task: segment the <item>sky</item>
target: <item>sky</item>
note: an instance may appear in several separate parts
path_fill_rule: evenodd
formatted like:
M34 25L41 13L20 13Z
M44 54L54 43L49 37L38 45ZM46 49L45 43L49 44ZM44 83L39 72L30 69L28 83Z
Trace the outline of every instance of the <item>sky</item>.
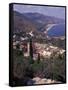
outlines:
M15 3L13 7L14 11L17 11L21 13L26 13L30 12L35 13L35 12L40 13L45 15L52 16L59 18L65 19L65 7L60 7L46 6L40 6L28 5L16 4Z

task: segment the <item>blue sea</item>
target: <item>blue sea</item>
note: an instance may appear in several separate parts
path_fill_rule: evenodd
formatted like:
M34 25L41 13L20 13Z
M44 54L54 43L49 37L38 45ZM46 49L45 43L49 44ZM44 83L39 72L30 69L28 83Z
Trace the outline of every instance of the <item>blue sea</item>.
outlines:
M48 32L48 36L53 37L58 37L66 35L65 34L65 24L60 24L53 26Z

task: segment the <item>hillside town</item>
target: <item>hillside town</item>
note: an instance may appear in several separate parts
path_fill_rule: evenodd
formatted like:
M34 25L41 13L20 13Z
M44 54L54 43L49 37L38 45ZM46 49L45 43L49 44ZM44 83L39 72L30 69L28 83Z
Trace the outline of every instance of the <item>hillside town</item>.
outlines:
M65 50L56 46L53 46L51 43L47 44L46 43L42 44L44 43L32 42L33 52L33 59L36 60L38 55L38 53L39 53L41 57L46 58L50 58L53 53L56 55L62 54L66 51ZM24 56L27 57L29 56L30 48L29 50L30 45L28 41L25 40L27 40L26 36L25 39L24 37L22 41L15 41L15 36L13 36L14 40L13 38L13 48L16 49L16 45L19 44L20 46L20 50L23 50Z

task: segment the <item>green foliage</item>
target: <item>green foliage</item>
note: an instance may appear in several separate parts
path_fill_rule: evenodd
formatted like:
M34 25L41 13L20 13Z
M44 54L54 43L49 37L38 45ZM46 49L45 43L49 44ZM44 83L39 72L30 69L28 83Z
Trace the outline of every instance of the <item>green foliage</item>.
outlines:
M39 61L39 64L36 60L32 65L32 68L34 77L38 77L36 76L43 78L44 77L43 68L43 62Z
M30 64L33 64L34 62L33 58L32 58L30 55L28 59Z
M22 52L24 51L17 50L13 50L13 57L14 59L13 64L14 62L13 66L14 70L13 68L14 72L14 77L20 79L32 78L33 77L33 73L31 72L33 72L30 64L28 58L25 58Z
M65 82L65 61L64 56L65 58L64 54L62 55L59 54L58 56L54 58L52 66L53 79L59 80L60 81ZM62 81L61 79L62 77ZM61 77L61 78L60 79L60 77Z
M43 78L48 78L56 80L63 82L65 82L65 54L64 52L61 56L61 54L57 55L52 54L50 59L46 59L44 58L40 59L40 55L38 55L38 59L34 61L32 57L30 56L27 58L25 58L23 54L23 50L21 51L17 49L15 50L13 50L14 65L14 76L18 78L24 79L29 78L38 77L36 76Z
M38 72L40 69L42 72L43 63L41 62L37 63L36 61L32 66L34 71Z

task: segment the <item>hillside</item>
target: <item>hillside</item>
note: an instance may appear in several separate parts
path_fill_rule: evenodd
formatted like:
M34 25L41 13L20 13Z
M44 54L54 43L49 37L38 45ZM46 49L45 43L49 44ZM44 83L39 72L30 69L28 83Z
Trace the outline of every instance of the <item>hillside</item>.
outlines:
M40 42L43 43L41 42L48 43L54 43L52 44L56 45L54 42L56 41L57 44L59 40L59 39L56 40L54 37L54 34L53 37L50 37L51 38L47 37L48 35L49 34L44 32L47 31L50 26L50 25L60 23L58 24L64 23L64 20L49 16L44 16L43 14L37 13L24 13L22 14L18 12L14 11L14 32L12 33L16 34L16 40L20 40L20 37L25 38L29 39L27 38L32 37L34 41ZM49 30L50 34L55 33L56 35L58 30L59 31L58 33L60 34L59 35L62 33L59 33L60 32L62 32L63 34L64 30L62 31L63 28L61 26L61 30L58 29L54 30L49 29L51 30ZM62 47L60 46L64 47L63 44L64 41L62 40L60 40L62 42L61 45L58 45L59 46ZM60 38L62 37L58 37ZM53 41L52 39L53 38Z

